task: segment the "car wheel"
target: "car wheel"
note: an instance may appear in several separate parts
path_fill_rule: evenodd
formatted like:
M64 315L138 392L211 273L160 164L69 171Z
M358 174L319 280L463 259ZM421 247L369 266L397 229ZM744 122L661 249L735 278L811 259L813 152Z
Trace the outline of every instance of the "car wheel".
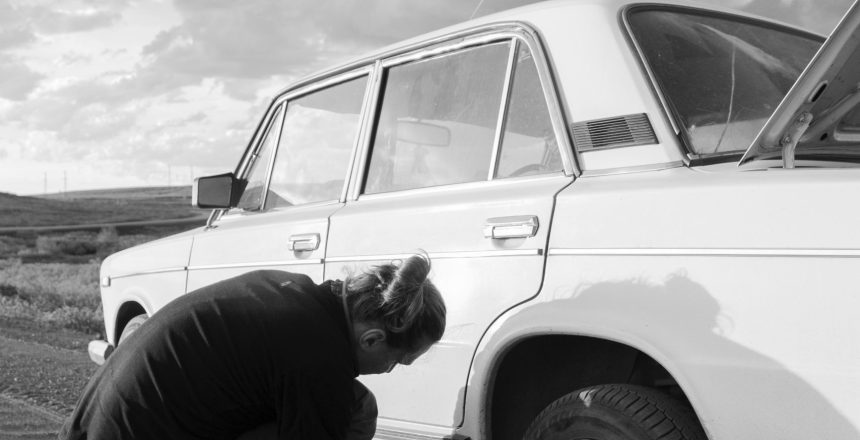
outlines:
M528 440L646 440L706 440L705 434L691 408L674 398L659 391L645 387L625 384L611 384L587 387L565 395L548 406L538 415L527 430L524 438Z
M145 322L148 317L146 314L141 314L134 317L130 320L128 322L124 328L118 340L117 345L121 344L130 335Z

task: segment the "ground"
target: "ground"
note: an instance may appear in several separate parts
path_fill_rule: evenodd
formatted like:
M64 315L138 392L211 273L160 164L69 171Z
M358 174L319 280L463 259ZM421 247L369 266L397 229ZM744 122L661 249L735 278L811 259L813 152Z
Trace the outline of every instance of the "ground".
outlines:
M83 333L62 329L45 329L31 321L11 319L0 317L0 439L55 439L63 419L70 414L82 389L97 367L88 357L86 350L87 343L92 337Z

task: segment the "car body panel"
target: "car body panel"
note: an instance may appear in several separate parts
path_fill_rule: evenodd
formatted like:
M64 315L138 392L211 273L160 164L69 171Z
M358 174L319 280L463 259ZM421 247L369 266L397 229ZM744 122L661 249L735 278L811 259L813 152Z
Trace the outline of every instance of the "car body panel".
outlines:
M222 217L213 224L214 228L202 232L195 237L190 259L187 291L191 291L206 285L253 270L266 269L277 269L306 274L318 283L323 281L323 260L327 243L328 217L342 206L339 202L326 204L290 207L271 212L257 213L239 213ZM290 251L290 238L304 234L318 234L319 240L317 249L309 251Z
M375 393L380 406L380 418L402 420L408 416L421 415L412 421L427 425L453 428L461 423L463 389L475 347L489 324L505 310L537 294L540 287L554 195L571 181L569 177L557 175L550 177L512 179L425 189L363 198L333 215L326 267L326 278L341 278L370 264L386 263L408 251L427 251L432 261L432 279L442 293L448 308L446 332L441 342L407 368L398 368L385 376L363 377L362 381ZM518 215L537 216L539 227L534 237L510 239L489 239L484 236L483 229L488 219Z

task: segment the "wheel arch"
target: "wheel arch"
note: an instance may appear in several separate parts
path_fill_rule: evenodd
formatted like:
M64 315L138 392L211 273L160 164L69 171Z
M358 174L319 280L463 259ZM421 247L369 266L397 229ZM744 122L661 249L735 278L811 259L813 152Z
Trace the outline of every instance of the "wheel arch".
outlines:
M659 389L693 407L677 377L654 356L632 344L594 335L570 333L544 332L524 335L512 340L499 349L486 368L483 396L479 396L482 417L480 430L494 440L520 439L531 422L545 407L558 398L570 392L584 387L612 383L626 383Z
M113 340L118 342L123 330L128 322L133 318L141 314L148 314L145 308L139 303L135 301L127 301L120 306L116 315L114 330Z

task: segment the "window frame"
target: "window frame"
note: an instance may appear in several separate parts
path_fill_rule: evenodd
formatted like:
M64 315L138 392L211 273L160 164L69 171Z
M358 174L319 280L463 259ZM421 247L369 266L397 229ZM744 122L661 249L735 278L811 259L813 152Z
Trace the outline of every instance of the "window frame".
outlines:
M566 122L564 102L559 93L550 64L536 31L523 23L513 22L479 27L409 46L377 59L373 69L372 83L374 88L369 110L373 112L366 117L360 154L356 161L347 201L353 201L362 198L384 197L389 194L398 194L415 191L431 191L464 185L472 185L501 180L538 179L562 174L569 177L578 176L580 172L573 150ZM381 109L380 103L387 69L407 63L435 58L466 49L478 47L501 42L509 42L509 50L497 124L496 123L491 161L486 180L398 190L383 193L367 194L363 193L369 167L373 136ZM529 51L535 63L563 166L563 170L555 173L517 177L495 177L500 155L500 149L509 107L517 52L522 46Z
M260 209L251 211L235 207L225 211L222 215L247 214L258 214L278 211L300 207L340 203L345 201L361 139L368 111L368 104L373 83L373 66L371 65L336 74L313 81L303 82L297 87L290 89L273 99L264 117L260 121L253 137L234 174L239 178L244 179L250 171L249 167L251 157L259 150L279 110L282 106L280 126L282 132L285 118L291 101L324 89L336 86L366 76L367 81L359 115L359 125L353 143L342 189L338 198L289 206L266 208L266 204L275 160L279 152L281 132L277 134L277 143L267 165L265 181Z

